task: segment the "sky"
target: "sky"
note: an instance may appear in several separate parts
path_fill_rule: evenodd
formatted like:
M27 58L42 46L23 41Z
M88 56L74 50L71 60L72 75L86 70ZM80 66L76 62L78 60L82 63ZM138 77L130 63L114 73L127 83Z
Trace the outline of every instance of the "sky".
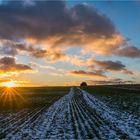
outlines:
M12 81L17 86L66 86L79 85L82 81L86 81L89 84L102 84L135 83L140 83L140 7L140 1L96 1L90 0L86 1L82 0L78 1L77 0L55 1L35 1L31 0L11 1L1 1L0 2L0 70L0 85L3 86Z

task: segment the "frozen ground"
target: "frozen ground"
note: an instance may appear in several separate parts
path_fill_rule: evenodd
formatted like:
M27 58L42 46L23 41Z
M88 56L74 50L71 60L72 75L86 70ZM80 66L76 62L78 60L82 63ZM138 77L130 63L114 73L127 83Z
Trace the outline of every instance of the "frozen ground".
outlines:
M48 139L90 139L101 140L101 139L105 140L114 139L118 140L119 139L136 139L136 140L140 139L140 119L136 119L135 116L117 111L113 111L102 102L87 92L77 88L71 88L70 92L66 95L61 98L48 108L45 106L41 108L37 108L31 111L25 110L20 112L15 116L17 117L22 114L23 116L22 120L16 119L14 116L15 120L14 123L7 125L6 124L1 127L0 128L3 135L3 139L9 139L16 140L23 139L28 140L35 139L39 139L43 140ZM11 116L14 115L15 114L11 114ZM7 119L9 118L4 118Z

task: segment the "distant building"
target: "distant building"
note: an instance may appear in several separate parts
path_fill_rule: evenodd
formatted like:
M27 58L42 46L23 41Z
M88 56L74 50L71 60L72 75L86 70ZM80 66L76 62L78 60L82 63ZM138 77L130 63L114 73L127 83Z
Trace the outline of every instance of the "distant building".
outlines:
M83 82L79 85L82 86L87 86L87 83L85 82Z

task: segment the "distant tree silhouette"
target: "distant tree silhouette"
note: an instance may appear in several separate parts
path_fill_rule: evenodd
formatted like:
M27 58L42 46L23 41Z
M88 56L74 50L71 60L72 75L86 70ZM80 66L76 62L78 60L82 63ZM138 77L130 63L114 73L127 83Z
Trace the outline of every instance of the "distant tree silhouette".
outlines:
M79 85L82 86L87 86L87 83L85 82L83 82Z

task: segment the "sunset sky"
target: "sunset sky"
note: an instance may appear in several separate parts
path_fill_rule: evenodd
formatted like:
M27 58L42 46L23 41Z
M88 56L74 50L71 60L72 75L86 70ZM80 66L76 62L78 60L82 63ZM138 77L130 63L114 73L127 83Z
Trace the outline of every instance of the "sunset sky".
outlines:
M140 83L140 2L138 1L116 2L110 1L83 1L85 0L77 1L34 1L30 0L16 1L10 1L0 0L0 84L1 86L8 82L13 81L18 86L49 86L76 85L85 80L89 84L104 84L111 83L109 84L122 83Z

